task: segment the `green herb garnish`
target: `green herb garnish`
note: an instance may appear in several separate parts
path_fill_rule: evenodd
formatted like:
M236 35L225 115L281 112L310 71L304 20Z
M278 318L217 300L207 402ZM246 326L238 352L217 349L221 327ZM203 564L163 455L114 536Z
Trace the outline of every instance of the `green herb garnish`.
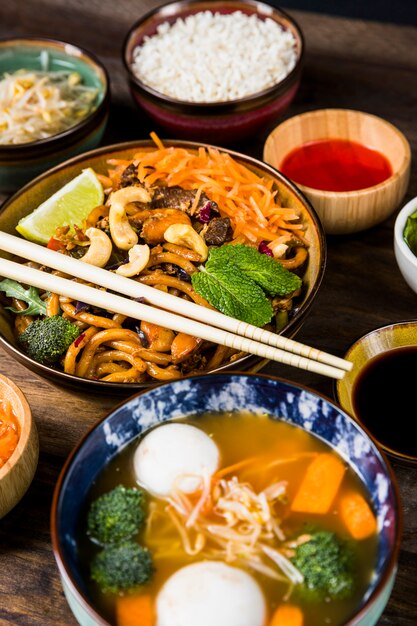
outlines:
M212 250L209 258L210 262L223 263L227 261L232 261L246 276L250 278L267 292L274 296L286 296L293 292L301 287L302 281L300 277L283 267L280 263L270 256L260 253L254 248L242 244L234 245L229 244Z
M416 211L408 217L406 223L403 233L404 240L412 252L416 255L417 253L417 211Z
M208 260L200 272L192 275L192 284L195 290L201 295L212 305L223 313L235 318L257 326L263 326L271 320L273 313L272 304L266 295L265 291L274 296L287 296L299 288L303 282L298 276L287 270L278 261L260 253L256 249L243 245L228 245L211 249Z
M5 307L6 309L11 310L14 314L35 315L46 315L46 303L40 298L38 290L31 285L27 290L19 283L10 279L5 279L0 282L0 291L4 291L7 297L15 298L27 302L28 306L25 310L18 310L12 307Z

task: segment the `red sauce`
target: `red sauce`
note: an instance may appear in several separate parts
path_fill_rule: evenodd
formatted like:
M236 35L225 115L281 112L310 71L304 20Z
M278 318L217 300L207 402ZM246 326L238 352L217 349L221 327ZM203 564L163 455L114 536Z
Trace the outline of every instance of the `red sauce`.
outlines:
M382 154L359 143L341 139L324 139L307 143L289 153L284 159L280 168L281 172L296 183L320 190L341 192L352 191L373 186L382 182L392 175L392 168L387 158Z

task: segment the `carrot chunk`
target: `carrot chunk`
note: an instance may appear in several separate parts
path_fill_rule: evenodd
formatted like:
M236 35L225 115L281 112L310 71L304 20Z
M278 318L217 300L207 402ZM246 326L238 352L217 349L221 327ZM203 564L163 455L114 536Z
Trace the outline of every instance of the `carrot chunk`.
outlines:
M345 472L345 466L336 456L330 453L322 453L315 458L309 465L297 492L291 505L291 511L318 514L324 514L328 512L338 491Z
M127 595L117 597L116 604L116 620L117 626L154 626L155 622L154 608L152 600L149 595Z
M356 492L350 492L342 496L340 503L340 507L341 517L347 529L354 539L361 540L373 535L377 530L377 524L375 516L370 507L362 495Z
M270 626L303 626L304 621L304 617L302 612L300 608L294 605L283 604L283 605L278 606L274 613L271 621Z

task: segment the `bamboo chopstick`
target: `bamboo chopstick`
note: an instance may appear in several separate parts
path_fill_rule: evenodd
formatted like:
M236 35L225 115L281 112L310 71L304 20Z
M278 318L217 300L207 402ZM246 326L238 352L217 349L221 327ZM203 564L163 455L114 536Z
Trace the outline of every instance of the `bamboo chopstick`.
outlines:
M220 329L126 298L92 287L8 260L0 258L0 275L26 284L84 302L110 311L157 324L173 330L191 335L235 349L327 376L338 379L342 378L346 374L345 370L284 351Z
M299 355L318 362L327 364L341 370L350 371L354 363L293 340L235 319L219 312L182 299L157 289L111 272L88 264L13 235L0 231L0 249L65 273L79 278L133 298L145 298L147 303L205 323L279 349Z

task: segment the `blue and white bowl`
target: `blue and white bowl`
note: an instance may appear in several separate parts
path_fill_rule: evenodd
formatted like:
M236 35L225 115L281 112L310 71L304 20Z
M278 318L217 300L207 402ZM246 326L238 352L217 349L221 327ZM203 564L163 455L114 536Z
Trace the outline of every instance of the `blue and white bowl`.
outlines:
M389 599L395 579L402 524L402 515L398 489L394 475L382 452L355 420L325 397L310 389L285 380L257 374L231 374L203 375L164 384L133 396L115 409L89 432L73 451L62 471L55 489L51 518L53 549L67 600L74 615L82 626L109 626L107 622L97 613L89 598L87 589L81 573L75 538L77 534L77 523L91 485L102 470L121 449L141 433L160 422L210 412L249 412L260 415L267 413L273 418L294 424L314 434L327 443L355 470L368 489L377 515L379 532L378 552L375 574L357 612L345 626L375 626Z

